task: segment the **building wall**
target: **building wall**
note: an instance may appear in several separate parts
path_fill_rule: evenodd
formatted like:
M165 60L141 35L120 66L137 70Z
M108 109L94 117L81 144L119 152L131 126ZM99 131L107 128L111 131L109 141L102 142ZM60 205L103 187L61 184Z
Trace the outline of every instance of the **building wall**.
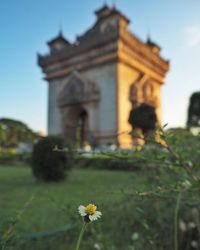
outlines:
M83 105L83 106L88 111L90 122L90 129L99 136L108 137L116 134L117 130L117 105L116 98L117 94L116 90L117 82L117 66L113 63L100 66L93 68L80 73L89 79L96 82L100 89L101 97L99 104ZM62 118L60 110L57 104L57 99L60 92L68 80L68 76L63 78L57 79L49 81L49 93L48 116L48 134L57 134L62 133ZM109 139L106 141L111 141ZM104 142L106 142L105 138Z
M65 78L61 79L51 80L48 85L49 98L48 99L48 133L49 135L53 135L60 134L62 130L61 119L61 114L59 109L57 105L57 98L60 90L63 85L63 83L67 81L67 78Z
M128 147L132 145L132 138L128 134L132 129L129 123L128 122L129 115L132 108L132 105L129 99L130 89L131 85L135 82L140 72L122 63L118 63L118 133L120 134L119 139L119 143L121 147ZM153 98L154 103L156 110L155 109L157 116L159 125L162 125L161 112L161 104L160 87L161 87L160 83L156 81L151 79L153 86L153 93L147 93L146 100L148 103L149 98Z
M158 125L161 126L162 126L162 115L161 100L161 87L160 83L156 82L158 81L153 80L152 82L153 82L154 89L153 94L155 102L155 110L157 117L158 121Z
M111 63L96 67L79 72L89 79L95 82L99 86L101 95L100 104L95 103L85 104L82 106L87 110L89 117L89 128L92 133L97 136L105 138L101 139L100 143L104 144L108 142L117 142L122 147L126 148L132 146L132 137L127 133L131 131L131 127L128 121L129 116L132 105L129 99L130 89L131 85L135 82L138 76L139 72L133 68L121 62L117 63ZM49 81L49 93L48 126L48 134L59 134L63 132L62 121L62 117L59 107L58 109L57 99L60 92L68 80L68 76L65 77ZM157 97L158 105L156 110L160 124L161 122L160 93L160 84L154 80L153 84L155 88L155 93Z
M129 123L128 122L130 111L132 107L131 103L129 100L129 96L130 88L131 84L135 81L138 75L138 72L122 63L118 63L117 67L118 69L118 121L117 119L118 127L118 133L120 134L119 139L119 143L121 147L129 147L132 145L132 141L131 136L127 133L131 131L131 127Z
M115 63L112 63L100 66L99 66L95 68L92 68L81 73L91 80L95 81L98 85L100 89L101 97L99 105L99 122L96 133L100 132L101 137L102 136L107 136L115 134L117 131L117 111L116 98L117 94L116 90L117 84L117 64Z

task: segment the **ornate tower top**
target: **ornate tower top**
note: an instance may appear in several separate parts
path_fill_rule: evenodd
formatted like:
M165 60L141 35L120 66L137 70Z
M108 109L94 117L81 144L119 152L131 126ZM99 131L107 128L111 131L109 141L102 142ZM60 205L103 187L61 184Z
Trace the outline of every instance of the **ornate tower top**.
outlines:
M98 19L107 15L110 14L110 9L106 3L104 6L99 9L95 11L95 13Z
M151 40L150 35L149 35L147 39L146 43L151 49L154 53L159 54L161 50L161 47L157 44Z
M57 36L53 39L48 42L47 43L50 49L51 54L61 50L69 46L70 46L70 42L64 37L61 30L60 30Z
M87 30L82 34L76 37L75 43L70 43L63 35L60 31L57 37L48 42L51 51L46 55L38 55L38 62L46 76L46 79L52 79L56 77L65 76L75 69L76 70L83 70L87 68L95 67L101 64L105 64L109 62L122 62L130 65L134 64L133 67L140 70L142 66L144 73L148 74L162 84L165 75L169 68L169 62L160 56L160 47L149 38L147 41L143 42L128 29L128 25L130 21L124 14L115 7L110 7L106 4L94 12L97 18L96 22ZM58 60L63 70L58 70L54 65L58 64Z
M103 18L107 18L113 16L111 17L117 16L123 19L128 23L131 21L125 16L116 8L115 3L111 9L106 3L104 6L99 9L95 11L95 13L97 17L98 20L102 20Z

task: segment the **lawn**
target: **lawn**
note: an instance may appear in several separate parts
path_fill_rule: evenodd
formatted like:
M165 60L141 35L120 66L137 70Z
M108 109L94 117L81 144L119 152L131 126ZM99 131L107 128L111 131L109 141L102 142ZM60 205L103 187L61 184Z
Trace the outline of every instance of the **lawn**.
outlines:
M27 166L0 166L0 224L9 221L10 217L15 217L17 211L21 210L26 202L33 196L34 198L24 212L14 231L14 235L29 235L35 232L47 232L58 229L62 229L64 225L71 224L75 226L68 232L44 239L12 242L8 245L7 249L33 250L54 249L61 250L63 249L72 250L78 235L81 224L81 219L77 212L77 207L81 204L85 205L90 202L94 202L103 213L103 217L98 221L89 226L82 245L82 250L95 250L94 245L98 244L102 250L141 250L145 249L152 250L172 249L174 238L174 215L176 207L177 195L171 195L164 197L153 196L143 198L131 195L138 191L146 191L150 190L156 186L166 185L170 182L180 181L180 176L170 172L165 171L164 174L159 171L153 170L140 170L133 172L99 170L77 169L72 170L67 180L60 183L42 183L35 180L32 176L31 169ZM187 206L185 201L189 202L192 198L192 194L191 197L182 197L181 212L184 216L190 213L192 205ZM166 240L166 233L168 236Z
M0 166L0 221L4 222L15 216L17 211L21 210L26 202L34 195L34 198L25 211L16 227L15 232L22 234L28 234L34 232L49 231L61 228L67 223L76 223L79 219L77 212L77 207L81 204L85 204L92 202L99 205L100 211L104 207L113 207L125 198L121 191L128 191L140 188L140 190L145 189L146 181L144 175L137 172L135 173L118 171L114 172L102 170L73 170L66 181L59 183L42 183L35 180L32 176L31 170L28 166L24 167L14 166ZM107 211L102 211L104 215Z
M52 228L63 223L62 218L59 223L59 218L54 219L54 213L57 213L60 208L69 206L73 208L76 214L77 205L93 202L97 204L108 203L108 204L118 202L123 198L123 195L114 195L113 192L121 190L127 190L140 187L145 186L145 179L143 175L136 173L117 171L119 172L92 170L73 170L66 181L59 183L44 183L36 181L32 176L31 169L28 167L15 167L8 166L4 167L0 167L0 195L1 207L0 218L2 219L11 216L27 202L32 195L34 196L34 200L24 214L24 216L34 220L34 225L31 223L22 223L26 230L30 229L34 230L39 228L42 229L46 229L52 222ZM53 217L49 220L50 213ZM38 219L38 226L36 222Z

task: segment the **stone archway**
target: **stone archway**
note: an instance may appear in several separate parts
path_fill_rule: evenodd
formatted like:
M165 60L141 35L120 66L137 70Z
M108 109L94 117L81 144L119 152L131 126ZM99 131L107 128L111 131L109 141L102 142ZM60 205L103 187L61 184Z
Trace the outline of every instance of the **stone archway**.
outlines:
M85 141L90 142L92 131L96 129L92 127L93 122L92 119L97 119L98 112L94 112L99 103L100 99L100 90L95 82L91 81L81 74L77 72L72 72L68 79L68 80L61 90L58 96L58 105L60 109L62 118L62 128L63 134L69 142L75 144L79 147L83 146ZM93 113L95 115L89 115Z
M71 143L75 143L78 148L79 148L83 147L85 142L88 141L89 123L88 124L89 117L88 113L85 108L80 105L74 105L72 106L66 107L64 111L62 112L63 116L63 122L62 120L63 128L63 133L67 140Z

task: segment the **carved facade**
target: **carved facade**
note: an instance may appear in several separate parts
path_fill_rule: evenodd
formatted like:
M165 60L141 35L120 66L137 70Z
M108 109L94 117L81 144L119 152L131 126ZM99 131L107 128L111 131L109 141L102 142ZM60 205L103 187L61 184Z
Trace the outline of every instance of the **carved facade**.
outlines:
M48 82L49 90L48 121L48 134L62 134L72 142L76 142L77 138L80 137L82 142L87 141L93 145L97 145L109 143L115 143L123 147L127 147L131 145L131 137L125 132L131 130L128 119L131 108L142 103L147 103L155 107L159 122L161 123L161 111L160 88L164 82L165 75L169 68L169 62L160 57L160 47L148 39L146 43L140 40L128 30L129 20L118 10L105 6L95 12L97 18L95 23L92 28L77 38L75 42L71 43L65 39L61 33L54 39L49 42L50 53L44 56L38 55L38 62L42 69Z

